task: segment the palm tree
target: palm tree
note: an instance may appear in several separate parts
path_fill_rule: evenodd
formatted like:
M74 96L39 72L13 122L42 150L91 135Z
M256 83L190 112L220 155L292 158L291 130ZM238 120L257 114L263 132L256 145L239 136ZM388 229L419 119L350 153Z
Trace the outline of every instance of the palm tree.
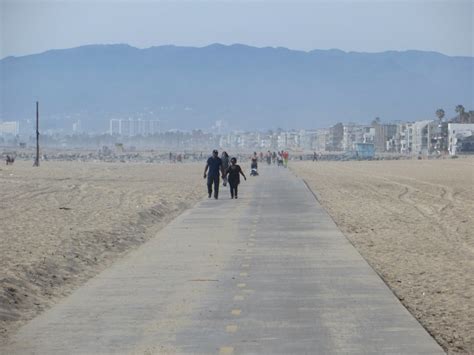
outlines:
M457 105L455 109L455 113L456 111L459 115L459 122L463 124L465 112L465 109L463 105Z
M438 131L436 137L436 144L435 149L440 152L443 150L443 146L445 145L444 138L445 135L443 131L447 128L447 125L443 125L442 121L445 115L445 111L441 108L438 108L435 113L438 118Z
M438 118L440 122L441 122L445 115L445 111L441 108L437 110L436 111L436 115Z

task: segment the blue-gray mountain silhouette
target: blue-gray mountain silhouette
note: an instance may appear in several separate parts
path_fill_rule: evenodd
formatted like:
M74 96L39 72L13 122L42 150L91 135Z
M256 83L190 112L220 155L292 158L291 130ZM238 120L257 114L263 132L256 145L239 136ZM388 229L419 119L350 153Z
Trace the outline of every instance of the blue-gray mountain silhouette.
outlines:
M53 50L38 54L20 57L8 57L0 61L1 87L0 117L4 120L23 120L34 118L34 101L41 101L42 116L49 124L66 125L80 117L85 127L106 130L109 118L152 117L162 119L166 128L191 128L210 127L215 120L226 120L231 128L324 127L340 121L353 121L368 122L377 115L384 120L411 120L435 118L434 111L441 106L449 114L458 103L468 108L474 107L473 79L474 75L474 57L450 57L438 53L417 51L370 53L345 52L338 50L316 50L307 52L278 48L258 48L242 45L227 46L215 44L203 48L164 46L139 49L126 45L93 45L61 50Z

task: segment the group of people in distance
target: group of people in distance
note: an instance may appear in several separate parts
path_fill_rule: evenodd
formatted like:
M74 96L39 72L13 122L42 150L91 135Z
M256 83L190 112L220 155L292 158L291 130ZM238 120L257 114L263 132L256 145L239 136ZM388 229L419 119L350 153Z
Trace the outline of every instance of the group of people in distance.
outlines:
M283 151L273 152L269 151L265 154L265 158L267 162L268 165L275 164L286 167L288 166L289 153L286 151L281 150ZM259 153L261 154L261 160L263 160L263 153Z
M240 175L242 175L246 181L246 176L239 165L237 165L237 159L233 156L229 161L229 156L225 151L220 158L217 150L214 150L211 157L208 158L204 171L204 178L207 179L208 197L211 199L214 186L214 198L218 199L219 192L220 176L222 176L224 182L224 186L229 183L231 199L238 199L238 186L240 183Z

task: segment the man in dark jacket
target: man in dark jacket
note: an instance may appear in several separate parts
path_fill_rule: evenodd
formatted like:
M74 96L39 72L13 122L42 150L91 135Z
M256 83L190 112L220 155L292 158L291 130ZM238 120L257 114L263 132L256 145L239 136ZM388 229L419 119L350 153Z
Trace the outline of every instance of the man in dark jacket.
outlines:
M219 173L224 178L224 172L221 158L219 158L217 150L214 150L212 155L207 161L204 172L204 178L207 178L208 196L210 199L212 195L212 185L214 185L214 198L218 200L219 186Z

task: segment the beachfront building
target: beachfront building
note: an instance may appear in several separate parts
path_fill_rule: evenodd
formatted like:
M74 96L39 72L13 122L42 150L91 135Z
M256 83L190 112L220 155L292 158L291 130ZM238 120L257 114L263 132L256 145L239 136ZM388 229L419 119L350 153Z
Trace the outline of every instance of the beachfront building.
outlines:
M301 130L299 133L300 139L299 137L299 142L300 148L306 151L313 151L315 148L317 137L317 131L315 130L307 131L309 130Z
M384 152L390 149L390 145L389 141L396 135L397 131L397 124L384 124L379 121L380 120L376 120L371 124L374 129L374 144L376 152Z
M342 149L347 152L354 150L354 143L373 143L374 135L374 129L369 126L360 125L353 123L348 123L343 125L343 130Z
M397 123L397 128L395 136L392 139L390 143L391 151L403 154L409 154L412 152L413 138L413 123L409 122L403 122L398 124Z
M316 135L313 149L318 152L324 152L326 151L326 147L328 143L329 130L327 129L319 129L316 131Z
M329 128L328 138L326 147L326 151L341 151L342 149L342 144L344 133L344 127L342 123L337 123L337 124Z
M430 148L430 138L431 134L430 131L432 120L425 120L421 121L417 121L413 123L412 130L413 134L412 139L412 148L411 150L413 154L421 154L428 155Z
M455 155L461 153L467 153L474 154L474 123L448 123L448 150L450 155Z

